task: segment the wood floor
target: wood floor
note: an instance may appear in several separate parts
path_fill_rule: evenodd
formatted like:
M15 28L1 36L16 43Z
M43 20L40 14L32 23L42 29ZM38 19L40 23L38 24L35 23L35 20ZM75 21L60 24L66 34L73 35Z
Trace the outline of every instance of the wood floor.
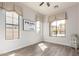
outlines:
M6 54L0 55L3 56L78 56L79 54L75 52L76 51L72 48L66 46L54 44L45 42L43 42L33 45L20 49L16 51L11 52Z

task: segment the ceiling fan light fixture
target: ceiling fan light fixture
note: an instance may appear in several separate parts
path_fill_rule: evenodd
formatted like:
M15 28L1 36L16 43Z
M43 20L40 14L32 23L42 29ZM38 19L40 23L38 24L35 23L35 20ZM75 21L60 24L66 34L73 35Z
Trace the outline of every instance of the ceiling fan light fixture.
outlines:
M46 2L47 7L50 7L50 3L48 2ZM45 2L41 2L40 5L41 6L45 4ZM60 6L56 5L52 7L57 8Z
M49 8L50 4L49 1L48 3L47 1L46 4ZM40 5L41 6L45 3L43 2L41 2Z
M45 3L43 2L39 5L41 6Z
M50 5L48 1L47 4L48 8Z

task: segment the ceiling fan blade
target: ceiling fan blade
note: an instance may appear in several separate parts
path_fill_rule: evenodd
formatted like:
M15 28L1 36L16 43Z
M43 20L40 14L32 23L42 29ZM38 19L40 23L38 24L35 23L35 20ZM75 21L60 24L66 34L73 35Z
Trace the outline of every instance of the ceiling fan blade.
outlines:
M44 3L43 1L40 5L40 6L44 4Z
M47 4L48 8L50 5L48 1Z

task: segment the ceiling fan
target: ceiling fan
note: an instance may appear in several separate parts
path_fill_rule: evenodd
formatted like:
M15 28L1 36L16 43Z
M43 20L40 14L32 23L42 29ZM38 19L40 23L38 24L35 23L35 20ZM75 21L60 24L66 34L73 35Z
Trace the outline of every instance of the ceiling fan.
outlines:
M46 3L48 7L50 7L50 3L48 2L47 1ZM41 2L40 5L41 7L45 2Z
M50 3L48 2L47 1L46 4L49 8L50 7ZM52 7L56 8L59 8L59 5L55 5ZM41 6L46 2L42 2L41 1L40 6Z

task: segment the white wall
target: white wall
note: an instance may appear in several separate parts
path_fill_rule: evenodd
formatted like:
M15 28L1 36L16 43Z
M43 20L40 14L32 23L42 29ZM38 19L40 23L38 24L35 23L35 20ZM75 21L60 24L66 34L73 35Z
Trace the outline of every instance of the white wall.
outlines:
M30 44L34 44L38 42L42 41L42 32L43 33L43 37L44 39L43 40L45 41L54 43L59 44L70 46L72 46L71 41L71 36L74 32L75 33L79 34L79 22L78 24L79 20L79 16L78 18L79 14L79 6L75 6L71 8L69 8L65 11L67 11L68 18L66 22L67 22L66 27L66 37L50 37L49 34L49 23L46 21L48 21L48 17L47 15L43 21L43 32L42 31L41 29L41 32L39 34L35 32L31 31L23 31L22 26L23 28L22 20L20 20L20 26L21 24L20 28L21 32L21 36L20 39L14 40L5 40L5 15L1 15L6 13L1 11L3 10L0 9L0 54L4 53L17 49L27 46L32 45ZM35 21L35 15L38 14L40 13L38 13L36 12L27 7L23 6L23 18L25 19L29 19L33 21ZM40 14L42 16L44 15L42 15ZM42 27L40 28L42 29Z
M44 34L43 32L44 38L44 40L48 42L59 44L65 45L69 46L74 47L71 40L71 35L76 33L79 34L79 8L78 10L79 6L75 6L70 8L69 8L65 10L67 13L68 19L66 21L66 37L50 37L49 34L49 29L48 16L46 16L43 22L43 28Z
M20 25L21 34L19 35L21 35L20 39L14 40L5 40L5 10L3 13L1 9L0 8L0 54L8 52L14 50L24 47L30 45L34 44L41 41L42 37L40 36L42 36L40 32L40 34L35 33L37 32L31 31L23 31L23 26L22 21L24 20L20 20L20 23L21 27ZM33 21L35 21L35 15L38 14L40 13L38 13L36 12L27 7L23 6L22 5L23 9L23 19L29 19ZM3 14L3 15L2 16L2 14ZM40 15L41 15L42 14L40 14ZM42 31L42 30L41 29L41 31Z

